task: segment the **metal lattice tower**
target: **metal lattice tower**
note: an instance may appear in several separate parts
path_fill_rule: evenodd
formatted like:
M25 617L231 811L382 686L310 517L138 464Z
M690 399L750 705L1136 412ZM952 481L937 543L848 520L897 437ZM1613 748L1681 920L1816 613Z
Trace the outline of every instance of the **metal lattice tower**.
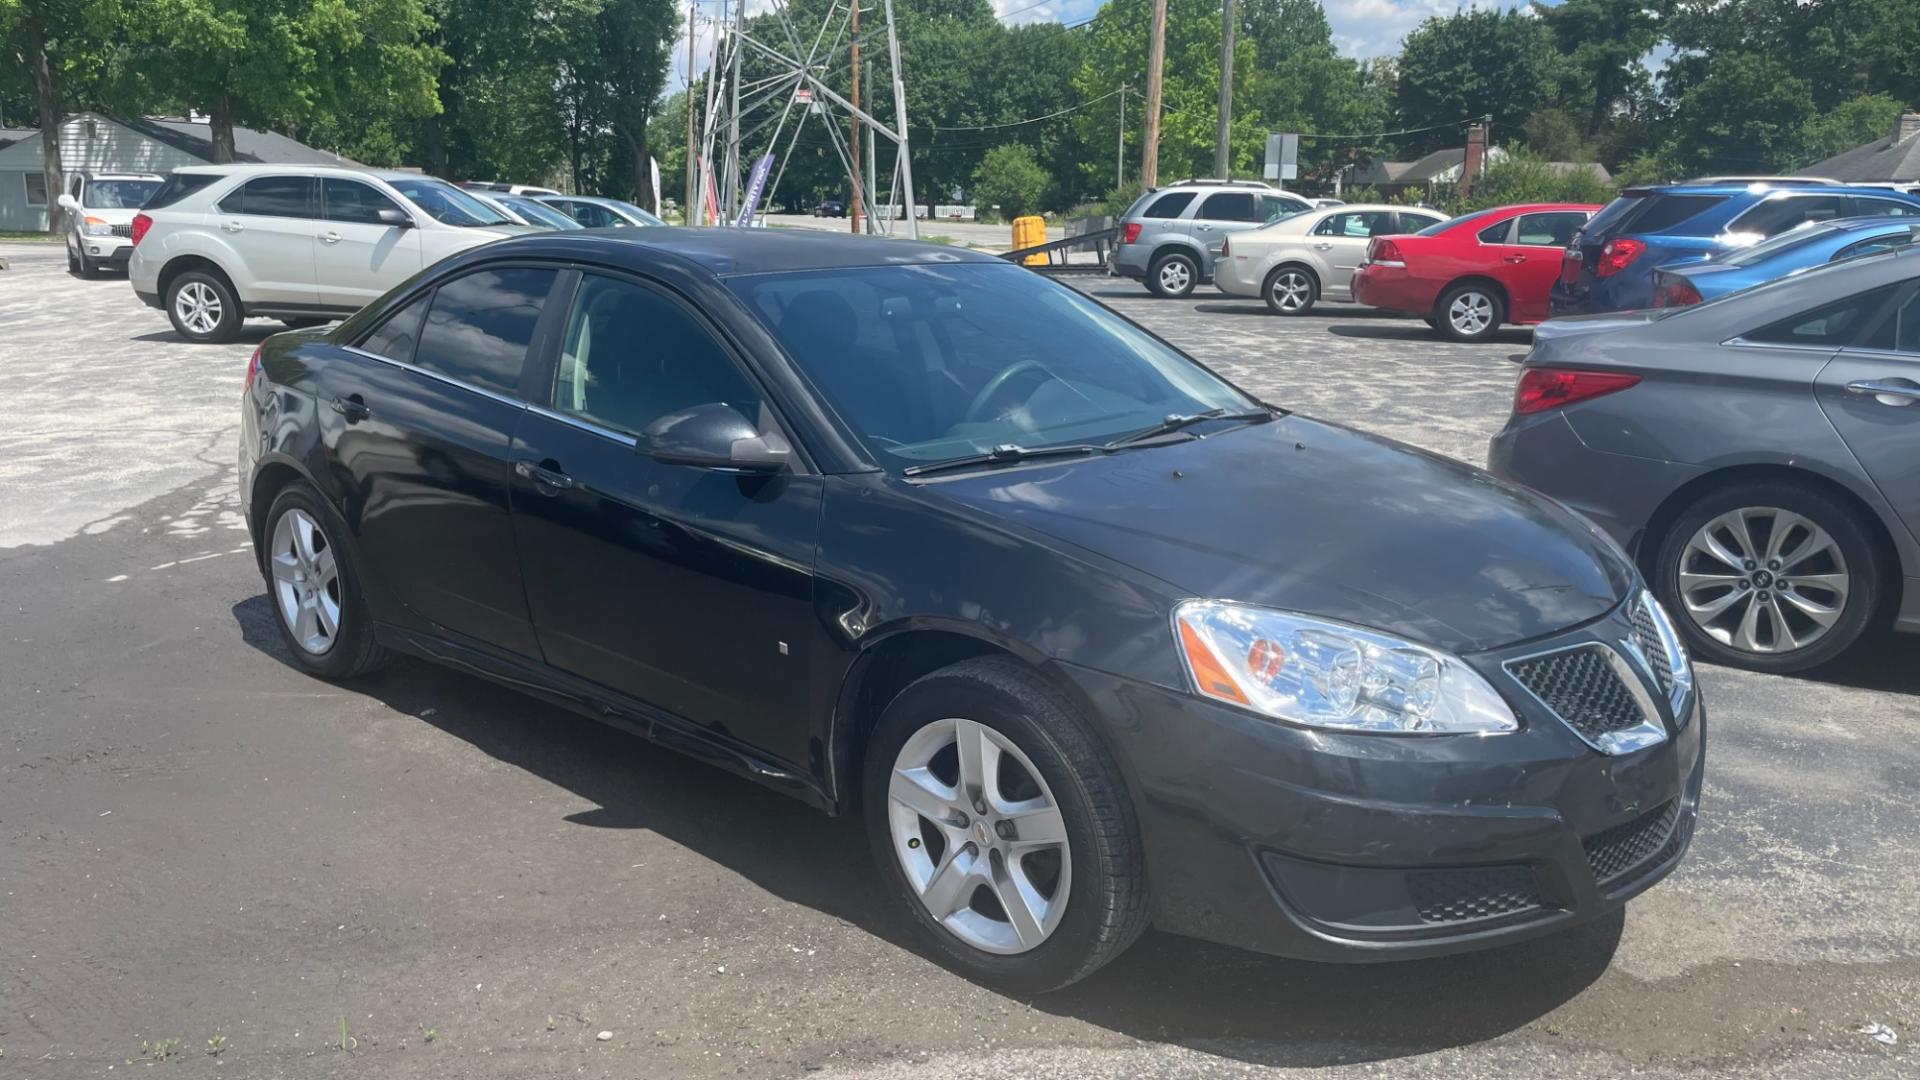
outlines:
M770 10L779 31L778 40L764 40L747 29L746 0L719 0L718 18L699 16L695 0L689 16L707 22L715 30L705 84L703 119L696 134L697 205L689 208L688 222L731 226L751 224L747 209L764 219L767 204L742 184L742 168L750 168L763 182L761 192L776 190L810 117L819 119L861 205L883 212L865 214L864 229L870 233L890 233L903 203L908 236L918 238L903 77L892 0L881 0L897 130L830 87L824 77L845 65L854 53L857 0L833 0L817 26L798 27L785 0L773 0ZM891 141L897 150L885 200L880 198L872 148L879 137ZM743 80L742 63L748 56L774 73ZM864 142L865 160L856 164L854 146ZM849 146L855 124L867 134ZM872 13L871 0L858 13Z

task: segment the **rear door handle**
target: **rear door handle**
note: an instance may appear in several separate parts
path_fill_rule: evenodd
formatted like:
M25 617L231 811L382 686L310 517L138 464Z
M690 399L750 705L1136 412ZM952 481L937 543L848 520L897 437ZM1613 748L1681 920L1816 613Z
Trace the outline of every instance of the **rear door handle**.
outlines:
M1529 256L1524 254L1511 254L1504 257L1503 261L1510 263L1522 263L1529 260Z
M1887 380L1860 380L1846 383L1846 391L1858 395L1872 395L1880 404L1905 408L1920 399L1920 385L1905 379Z
M344 398L335 398L330 404L331 409L344 417L349 424L359 423L371 417L371 410L357 393Z
M340 241L343 237L336 232L330 231L320 235L319 239L324 243L331 245Z
M227 221L222 224L221 228L228 233L238 233L244 230L244 224L237 221Z
M1332 246L1330 242L1320 242L1313 245L1314 250L1323 251L1331 250Z
M573 478L564 473L538 465L530 461L521 460L515 462L514 469L518 475L533 482L537 490L546 495L555 495L575 487L576 483Z

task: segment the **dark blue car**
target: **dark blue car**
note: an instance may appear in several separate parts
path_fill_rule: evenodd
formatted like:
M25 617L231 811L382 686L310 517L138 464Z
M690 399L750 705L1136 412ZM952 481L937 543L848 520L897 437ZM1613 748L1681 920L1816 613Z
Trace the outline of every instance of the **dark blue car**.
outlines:
M1654 269L1671 263L1745 247L1810 224L1851 217L1904 217L1920 221L1920 197L1883 189L1837 185L1830 182L1692 183L1628 188L1589 221L1565 252L1561 276L1550 292L1549 311L1556 316L1649 308L1653 304Z
M1892 250L1920 241L1920 219L1865 217L1810 224L1724 256L1704 257L1672 263L1654 270L1652 307L1679 307L1697 303L1818 266L1851 258Z

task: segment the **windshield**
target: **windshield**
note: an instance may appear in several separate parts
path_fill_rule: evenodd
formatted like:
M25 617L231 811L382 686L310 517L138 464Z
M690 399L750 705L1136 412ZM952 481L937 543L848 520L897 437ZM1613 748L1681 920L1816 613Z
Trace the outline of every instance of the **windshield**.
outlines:
M1441 221L1418 231L1415 235L1426 236L1436 236L1453 228L1488 217L1503 208L1495 208L1475 212Z
M1109 441L1151 427L1168 418L1213 410L1246 411L1259 405L1178 352L1080 293L1010 264L965 263L869 267L740 276L728 286L770 329L798 367L874 456L890 470L972 455L1010 444L1024 448Z
M161 181L141 179L123 180L95 180L86 184L83 192L82 205L87 208L112 209L140 209L161 185Z
M497 196L501 203L531 223L557 229L571 230L583 228L580 223L558 210L529 198L513 196Z
M472 227L511 224L508 218L467 193L445 182L433 179L404 178L387 181L390 185L432 218L444 224L460 227Z

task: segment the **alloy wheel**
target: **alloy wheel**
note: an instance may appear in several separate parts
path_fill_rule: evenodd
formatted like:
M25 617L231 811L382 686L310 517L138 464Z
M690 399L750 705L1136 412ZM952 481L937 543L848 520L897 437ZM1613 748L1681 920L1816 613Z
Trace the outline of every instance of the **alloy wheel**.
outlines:
M1692 535L1681 555L1677 578L1678 592L1687 615L1702 632L1729 648L1755 654L1780 654L1805 649L1824 638L1844 613L1851 588L1850 574L1839 545L1827 531L1806 516L1782 508L1757 506L1735 509L1710 520Z
M1192 275L1186 262L1179 259L1169 259L1162 264L1158 273L1158 279L1162 289L1169 293L1178 294L1184 292L1190 287Z
M1002 732L971 720L952 718L932 722L915 733L898 752L889 780L888 821L894 853L912 891L933 919L966 944L993 954L1020 954L1036 948L1054 932L1065 912L1070 891L1071 863L1064 816L1048 785L1028 757Z
M1493 303L1490 297L1483 293L1472 291L1466 291L1457 295L1448 306L1447 318L1451 327L1458 333L1464 336L1476 335L1484 332L1493 321Z
M342 594L335 551L322 529L306 511L295 508L282 515L275 526L269 555L276 605L295 643L309 654L319 656L329 651L339 637L342 618Z
M202 281L190 281L179 289L175 298L175 312L182 324L195 334L211 334L219 324L222 316L222 305L219 295L212 286Z
M1283 311L1293 312L1302 311L1311 300L1313 285L1303 272L1296 270L1288 270L1275 275L1271 289L1272 296L1276 307Z

